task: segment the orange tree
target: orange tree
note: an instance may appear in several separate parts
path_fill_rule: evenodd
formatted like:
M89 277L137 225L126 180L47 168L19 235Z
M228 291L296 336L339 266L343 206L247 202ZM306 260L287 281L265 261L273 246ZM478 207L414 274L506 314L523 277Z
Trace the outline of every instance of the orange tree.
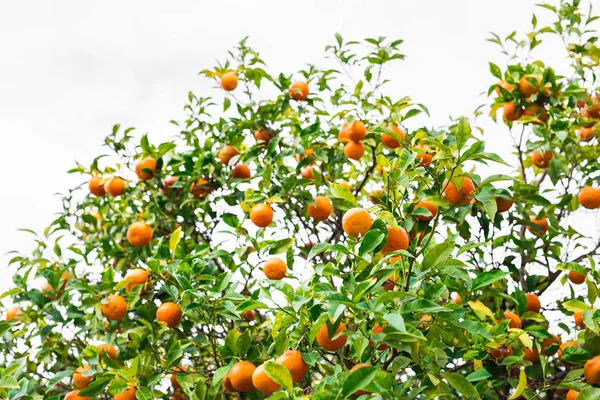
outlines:
M258 54L241 41L223 64L201 73L219 84L222 101L189 93L185 122L174 122L180 132L169 142L154 144L117 125L104 141L111 154L69 171L87 176L87 183L66 193L60 215L36 240L34 253L15 256L10 263L17 267L12 288L1 297L12 302L0 327L0 398L26 398L209 399L220 398L350 398L561 398L600 399L600 334L595 307L599 275L593 262L600 246L571 227L567 218L577 210L599 208L597 122L600 118L600 102L594 84L600 54L589 26L596 18L580 10L577 0L546 7L554 21L540 28L534 15L531 32L492 38L510 58L505 68L490 63L491 74L499 81L490 87L492 117L500 113L514 142L515 158L507 161L487 150L480 134L465 117L437 129L416 126L428 109L406 98L396 99L384 94L387 66L402 58L400 42L380 38L348 43L340 35L326 51L335 65L329 68L310 67L291 76L270 74ZM559 75L529 54L548 36L563 39L571 65L569 75ZM517 165L515 175L479 176L477 165ZM541 295L550 289L556 293L553 302Z

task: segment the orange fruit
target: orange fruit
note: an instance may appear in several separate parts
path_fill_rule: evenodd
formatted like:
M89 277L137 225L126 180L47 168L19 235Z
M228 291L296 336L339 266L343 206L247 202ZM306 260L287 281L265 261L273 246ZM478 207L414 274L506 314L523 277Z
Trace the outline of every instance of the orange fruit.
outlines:
M109 320L116 321L120 320L126 316L128 309L127 303L123 297L119 295L109 295L102 304L101 307L102 314Z
M585 281L586 277L586 275L573 270L570 270L568 274L568 279L574 284L581 284Z
M387 129L399 135L402 139L402 143L398 141L395 137L389 134L383 133L381 137L381 140L384 145L385 146L392 149L395 149L401 146L405 141L406 133L396 125L388 125Z
M532 363L537 363L541 360L540 359L539 353L537 349L531 349L525 348L524 351L524 355L523 359Z
M229 374L226 374L224 378L223 385L224 390L230 392L234 392L236 391L232 384L230 379Z
M237 164L233 169L231 173L232 178L237 179L249 179L251 176L251 172L249 166L245 164Z
M549 225L548 224L547 218L544 217L538 220L533 216L530 216L530 220L536 227L527 226L527 230L528 230L533 234L537 236L543 236L548 230Z
M454 304L458 304L462 302L463 300L461 295L459 294L458 293L455 297L454 302L453 300Z
M273 136L269 131L262 129L258 129L254 134L254 136L257 142L262 143L266 146L270 141L273 137Z
M365 150L364 145L360 142L350 141L345 144L344 149L344 153L347 158L355 160L359 160L365 154Z
M583 320L583 312L579 311L574 313L574 318L576 326L582 329L586 329L586 326Z
M127 231L127 241L135 247L143 247L147 245L151 242L153 236L153 232L152 228L148 224L143 221L136 221L130 225Z
M553 334L551 338L547 338L543 340L542 345L542 350L546 355L547 353L547 349L554 344L556 344L560 345L561 341L559 337L558 336Z
M564 351L567 347L574 347L578 348L582 347L577 342L573 341L566 341L559 346L558 353L558 358L561 359Z
M256 389L264 393L272 393L278 390L280 386L268 376L264 369L264 363L255 368L252 374L252 383Z
M225 165L228 165L231 159L239 154L239 153L236 148L230 145L226 145L219 150L218 155L219 160Z
M566 400L576 400L578 395L580 393L572 389L570 389L567 394L566 396Z
M189 365L182 365L178 367L176 367L173 371L173 372L170 377L171 384L174 389L181 389L182 387L180 383L178 382L177 377L179 374L192 372L192 370Z
M514 88L514 85L513 85L503 80L498 82L498 85L507 91L511 92ZM496 86L495 91L497 95L501 95L502 93L498 87L497 88Z
M549 167L551 159L553 158L553 153L549 150L545 150L543 155L538 151L534 151L531 155L532 163L537 167L541 169L545 169Z
M532 117L536 118L543 123L544 122L546 122L547 118L547 112L545 108L539 105L534 103L526 106L524 112L523 110L523 115ZM531 122L534 124L540 124L540 122Z
M114 400L136 400L136 395L137 389L134 384L128 384L128 389L114 396Z
M488 351L490 355L493 360L494 361L499 364L500 363L506 358L512 355L513 351L512 346L506 346L502 345L497 348L493 349L489 349Z
M347 138L355 142L359 142L366 137L367 130L365 125L362 121L354 120L347 126L346 130L347 134Z
M156 172L157 161L152 157L147 157L142 160L136 163L135 170L136 174L140 180L150 180L155 176Z
M300 352L296 350L288 350L275 360L277 363L282 365L287 368L291 376L294 383L300 382L304 378L308 372L308 364L304 361Z
M519 81L517 85L519 91L523 97L527 98L539 92L541 85L541 78L539 75L525 74ZM538 83L533 84L529 81L533 81Z
M580 205L588 209L596 209L600 207L600 189L595 188L591 186L584 186L581 190L578 196L578 200Z
M97 346L97 351L99 356L103 353L115 360L116 360L117 356L117 351L115 347L111 345L105 343Z
M373 325L373 335L376 335L382 333L386 326L382 325L377 322ZM377 350L381 351L385 350L388 346L387 344L383 343L382 343L378 345ZM373 342L371 341L370 345L373 345Z
M304 159L308 157L312 159L314 159L315 155L314 153L314 149L308 148L310 149L306 149L303 154L296 154L296 160L299 162Z
M166 323L168 327L172 328L178 325L182 318L182 311L179 305L172 302L166 302L160 305L156 312L156 317L157 321Z
M239 361L233 366L229 372L229 378L232 385L236 391L243 392L248 392L253 390L254 386L252 377L256 367L255 365L248 361Z
M519 119L523 114L523 110L521 106L517 107L515 103L513 102L508 102L504 104L503 109L503 118L508 121L515 121Z
M338 184L350 191L352 190L352 187L350 183L344 180L342 180L337 182Z
M538 296L532 293L529 293L525 294L527 302L527 303L526 311L537 313L539 313L541 308L541 304L539 299Z
M273 211L269 204L263 203L259 203L254 205L251 209L250 214L250 220L258 227L264 228L271 224L273 220Z
M368 200L374 204L382 204L383 202L383 198L385 195L385 191L381 189L377 189L368 194Z
M349 123L345 122L341 130L339 131L338 136L338 141L342 143L346 143L350 141L348 126L348 124Z
M438 207L436 205L423 201L421 201L415 206L415 210L419 208L424 208L428 210L431 215L427 216L423 215L417 215L417 218L421 220L426 222L430 221L436 216L438 211Z
M236 73L232 71L224 73L225 74L221 75L220 84L221 88L227 91L232 91L236 89L238 84L238 77Z
M314 169L313 167L309 165L302 168L301 172L301 176L305 179L313 180L314 178Z
M84 389L88 387L94 376L85 376L82 374L86 371L90 371L91 369L90 365L86 365L81 367L81 366L76 369L73 375L73 385L78 389Z
M251 322L251 321L255 320L256 316L256 312L253 310L249 310L241 313L242 318L247 322Z
M372 225L372 219L368 212L361 208L353 208L345 212L342 220L342 224L344 231L347 235L355 238L359 236L364 236L370 229Z
M287 271L287 267L284 261L278 258L271 258L264 263L263 271L267 278L273 280L280 280L285 277Z
M594 385L600 381L600 356L596 356L584 363L584 375L586 380L589 385Z
M509 328L521 329L522 324L521 321L520 317L515 313L513 312L507 311L503 313L505 318L510 320L509 324Z
M113 197L117 197L123 194L125 190L125 181L122 179L118 177L114 177L112 178L106 182L105 187L106 191Z
M459 190L452 182L448 182L444 190L444 194L446 198L451 204L456 205L456 204L463 205L468 204L471 196L475 189L473 182L470 178L464 177L462 186Z
M388 226L387 228L388 236L385 244L381 251L382 254L387 254L387 253L399 250L407 250L409 245L409 239L408 235L402 226L398 229Z
M497 212L502 213L507 211L511 209L514 203L515 202L511 199L506 199L501 197L495 196L495 199L497 207Z
M317 221L323 221L327 219L331 215L332 211L332 205L330 201L327 197L323 196L316 196L314 199L316 205L309 204L307 208L307 212L310 217Z
M307 99L309 94L309 90L308 83L303 81L298 81L293 83L292 83L289 88L289 93L291 97L295 100L297 100L302 101Z
M396 287L398 281L400 277L395 273L389 277L387 281L382 284L382 286L385 290L389 291L393 291ZM395 258L397 257L391 257L390 261Z
M360 363L355 365L350 369L350 371L354 371L360 368L365 367L369 367L372 365L368 363ZM354 392L354 395L359 396L370 394L371 392L363 390L358 390Z
M88 400L91 398L87 397L79 396L79 394L80 390L75 390L71 391L65 395L64 400Z
M89 191L94 195L100 197L105 195L106 194L105 187L105 180L97 176L93 176L90 180L88 184Z
M417 152L416 159L420 161L420 165L425 167L429 167L432 161L433 156L431 153L431 148L425 145L420 144L414 147L416 149L422 150Z
M8 321L12 320L12 319L21 317L22 315L21 310L20 312L20 307L15 305L7 308L5 320Z
M585 108L587 112L588 117L591 118L596 119L600 119L600 100L598 96L594 96L585 102Z
M577 131L577 135L582 142L587 142L591 141L594 137L595 136L594 132L594 128L583 128Z
M203 178L199 178L196 182L191 184L190 190L193 196L197 199L201 199L210 194L214 190L210 186L210 182Z
M170 192L171 187L175 185L179 178L174 176L169 176L162 180L161 184L162 188L159 190L163 195L168 196ZM179 195L180 191L180 189L176 189L176 195Z
M327 323L324 323L316 335L316 340L320 346L329 351L336 351L345 345L347 340L347 335L341 335L334 339L331 339L343 331L347 329L344 323L340 323L335 333L331 336L329 336Z
M149 277L148 272L139 268L135 268L137 269L132 269L128 271L124 278L124 279L130 281L125 287L127 291L132 291L135 286L144 284L148 281Z

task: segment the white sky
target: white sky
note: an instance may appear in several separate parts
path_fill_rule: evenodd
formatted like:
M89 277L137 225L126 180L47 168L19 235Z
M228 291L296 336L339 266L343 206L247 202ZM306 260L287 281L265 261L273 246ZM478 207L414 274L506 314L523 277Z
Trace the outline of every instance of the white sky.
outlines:
M496 46L485 41L491 31L504 35L513 30L527 31L536 0L506 0L499 2L474 0L382 1L369 0L299 1L248 0L244 1L104 1L100 3L77 1L0 1L0 165L4 178L0 198L0 262L4 267L9 258L3 254L12 249L26 251L32 247L31 236L16 231L20 228L43 229L52 219L60 204L54 194L81 183L85 179L66 173L76 159L87 166L96 155L103 153L102 141L113 125L135 126L140 133L149 132L153 141L166 140L177 131L167 121L182 119L182 109L188 90L204 96L213 84L196 74L202 69L213 67L243 36L250 36L250 45L259 51L271 71L292 73L308 63L321 63L325 45L333 42L333 34L338 31L347 39L384 36L406 40L400 49L408 57L386 73L393 82L387 90L395 99L407 95L429 107L434 125L446 125L449 116L470 115L475 108L487 100L480 94L495 81L488 71L488 61L493 60L502 67L505 63ZM485 138L488 149L509 155L506 127L487 121ZM553 65L565 65L561 46L543 46L536 55ZM0 289L8 288L9 280L6 268L0 268Z

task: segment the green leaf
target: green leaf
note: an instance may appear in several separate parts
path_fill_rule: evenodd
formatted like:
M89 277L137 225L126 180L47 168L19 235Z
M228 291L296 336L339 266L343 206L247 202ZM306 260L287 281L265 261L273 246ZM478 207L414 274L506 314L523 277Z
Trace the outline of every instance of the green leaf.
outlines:
M485 326L481 323L477 321L469 320L464 320L457 324L457 326L473 334L479 335L490 341L493 339L491 334Z
M475 192L475 198L482 202L485 211L491 221L493 221L497 212L497 204L495 198L492 193L488 190L483 190Z
M91 382L88 387L80 391L79 396L84 397L95 397L104 391L113 378L107 377L102 378L98 378Z
M468 376L465 378L471 382L475 382L486 379L493 376L484 368L481 368L477 370L468 375Z
M453 387L460 393L469 399L473 398L478 399L480 398L478 393L475 387L463 376L457 373L442 372L442 376L447 380L449 384Z
M489 285L494 282L499 280L505 277L509 273L499 270L488 271L483 273L479 275L473 280L473 284L472 289L473 291Z
M269 307L264 303L260 301L256 300L248 300L240 304L237 308L237 312L242 312L250 310L259 309L268 309Z
M471 127L466 117L460 117L457 126L456 140L458 149L460 150L472 136L471 133Z
M489 62L489 67L491 74L495 77L499 79L502 79L502 73L500 68L495 64L491 62Z
M168 350L166 360L166 364L167 368L171 368L171 367L179 362L179 361L183 356L183 352L181 346L181 341L177 341L173 343Z
M330 189L331 195L335 198L341 199L346 201L353 205L354 207L358 206L357 200L353 194L347 189L341 185L334 183L330 183L329 187Z
M438 264L445 260L452 252L455 243L452 241L447 241L434 246L428 251L424 257L422 264L422 269L425 270L434 269L436 266Z
M384 240L385 234L379 230L369 230L362 239L359 249L359 255L362 256L372 251L378 247L380 243Z
M179 243L181 238L181 231L182 231L181 227L178 227L172 234L169 241L169 247L171 250L173 254L174 254Z
M371 383L377 374L378 368L370 366L364 366L357 369L351 372L348 377L344 382L342 388L342 393L345 399L354 394L358 390L362 389Z
M267 375L274 381L284 388L287 392L291 394L293 389L293 383L292 378L288 369L284 366L275 362L276 361L270 360L264 363L264 368Z
M137 400L152 400L153 397L152 394L148 388L144 387L139 387L136 392L136 396Z
M519 381L518 385L515 392L512 395L509 399L509 400L513 400L519 397L523 393L527 386L527 376L524 369L522 368L520 372Z
M0 388L11 389L18 389L19 387L18 381L17 381L15 377L11 376L5 376L1 378L0 379Z
M581 311L582 312L591 309L591 306L581 301L576 299L572 299L563 303L562 306L567 310L571 312L577 312Z
M436 303L429 300L419 299L403 303L400 309L400 313L404 314L412 312L426 313L449 312L451 311L445 307L443 307Z
M402 332L406 331L405 325L402 316L398 313L388 313L384 315L384 319L387 321L389 326L397 330Z
M328 243L317 243L316 245L312 247L308 255L307 260L308 261L309 261L319 254L325 251L331 247L332 245Z

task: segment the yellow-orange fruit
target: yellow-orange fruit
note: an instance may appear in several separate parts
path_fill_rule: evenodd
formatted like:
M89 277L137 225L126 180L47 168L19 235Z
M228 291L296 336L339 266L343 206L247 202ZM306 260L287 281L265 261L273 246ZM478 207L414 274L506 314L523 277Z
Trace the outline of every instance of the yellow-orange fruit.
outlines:
M459 190L452 182L448 182L444 190L444 194L446 198L451 204L455 205L457 204L464 205L469 203L471 199L470 198L475 189L473 181L469 177L464 177L462 186Z
M127 291L132 291L135 286L144 284L148 281L149 277L148 272L139 268L135 268L137 269L132 269L128 271L124 278L124 279L130 281L125 287Z
M251 322L251 321L255 320L256 316L256 312L253 310L246 310L248 311L243 311L241 314L242 318L247 322Z
M591 186L584 186L581 190L578 196L578 200L580 205L588 209L596 209L600 207L600 189L595 188Z
M373 335L376 335L382 333L386 326L382 325L377 322L373 325ZM388 346L387 344L383 343L382 343L378 345L377 350L381 351L385 350ZM371 340L370 344L373 345L373 343Z
M273 211L269 204L264 203L260 203L255 205L251 208L250 215L250 220L258 227L264 228L271 224L273 217Z
M513 85L503 80L498 82L498 85L507 91L511 92L514 88L514 85ZM495 91L497 95L501 95L502 93L498 87L497 88L496 86Z
M232 385L236 391L243 392L248 392L254 389L254 385L253 383L252 376L256 368L255 365L248 361L239 361L232 367L229 373L229 378Z
M558 353L558 357L562 362L562 357L563 353L567 347L574 347L579 348L581 347L580 344L574 341L566 341L559 346Z
M262 129L258 129L254 134L254 136L257 142L262 143L266 146L270 141L271 139L272 141L273 136L269 131Z
M238 84L238 77L236 73L231 71L225 73L221 76L220 83L221 88L222 88L227 91L232 91L236 89Z
M113 359L116 360L117 356L117 351L115 347L111 345L105 343L97 346L97 351L99 356L103 353Z
M63 400L88 400L91 398L87 397L79 396L79 394L80 390L73 390L66 394Z
M538 151L534 151L531 155L531 159L533 164L537 167L541 169L545 169L549 167L551 159L553 158L553 153L549 150L545 150L543 154L543 155Z
M308 364L304 361L300 352L296 350L288 350L275 360L276 362L286 367L290 373L291 376L294 383L300 382L304 378L308 372Z
M438 207L435 205L424 201L420 201L415 207L415 210L419 208L424 208L428 210L431 215L427 216L425 215L417 215L417 218L421 220L426 222L430 221L436 216L438 211Z
M314 170L313 166L308 165L308 166L303 167L301 171L301 176L305 179L313 180L314 178Z
M251 176L251 172L249 166L245 164L237 164L233 169L231 173L232 178L237 179L249 179Z
M352 190L352 187L350 183L344 180L339 180L341 181L336 182L340 185L350 191Z
M537 118L540 122L531 122L534 124L540 124L541 121L542 123L547 121L547 112L545 108L537 104L530 104L525 107L525 108L522 115Z
M268 376L264 369L264 364L260 364L253 372L252 377L252 382L255 388L260 391L264 393L272 393L278 390L280 386L273 380Z
M567 394L566 396L566 400L576 400L579 394L580 393L572 389L570 389Z
M532 293L529 293L525 294L527 302L527 303L526 311L537 313L539 313L541 308L541 304L539 299L538 296Z
M125 189L125 181L122 179L118 177L114 177L112 178L106 182L105 187L106 191L113 197L117 197L122 195L124 193Z
M275 280L280 280L285 277L287 271L287 267L284 261L278 258L271 258L265 262L263 269L264 274L268 279Z
M85 365L76 369L73 375L73 385L78 389L84 389L88 387L94 376L85 376L82 374L86 371L90 371L91 369L90 365Z
M523 97L527 98L539 92L541 85L541 78L539 75L525 74L519 81L517 86L519 91ZM537 82L534 84L530 81Z
M101 305L101 310L103 315L108 319L112 321L116 321L120 320L126 316L128 309L127 303L123 297L118 295L109 295Z
M320 346L329 351L336 351L345 345L347 340L347 335L341 335L334 339L331 339L343 331L347 329L344 323L340 323L337 329L333 335L329 336L327 324L323 324L316 336L316 340Z
M595 136L594 132L594 128L589 127L591 128L583 128L577 131L577 135L582 142L587 142L591 141L594 137Z
M89 191L94 195L100 197L105 195L106 194L105 187L105 182L102 178L97 176L93 176L90 180L88 184Z
M232 384L231 385L231 381L229 377L229 374L228 374L224 376L223 386L224 390L228 391L229 392L234 392L236 391Z
M600 381L600 356L596 356L584 363L584 375L586 380L589 385L594 385Z
M345 144L344 149L344 153L347 158L355 160L359 160L365 154L365 150L364 145L360 142L350 141Z
M574 313L574 318L576 326L582 329L586 329L586 326L583 320L583 312L579 311Z
M585 282L586 276L585 274L577 272L578 271L570 270L568 274L568 279L574 284L581 284Z
M183 314L181 308L176 304L172 302L166 302L160 305L156 312L156 317L157 321L166 323L168 327L172 328L179 324L181 320Z
M387 129L395 133L401 137L402 142L398 141L395 137L389 134L385 133L382 134L381 139L382 143L387 147L393 149L399 148L405 140L406 133L396 125L388 125Z
M381 251L382 254L385 254L399 250L407 250L409 245L409 239L408 235L402 226L398 229L388 226L387 228L388 236L385 244Z
M20 307L15 305L7 308L5 320L8 321L12 320L12 319L21 317L22 315L20 308Z
M239 154L239 153L236 148L230 145L226 145L219 150L218 155L219 160L225 165L228 165L231 159Z
M514 102L508 102L504 104L503 109L503 118L508 121L515 121L519 119L523 114L523 108L519 106L518 108Z
M174 372L170 377L171 384L174 389L182 389L182 385L178 382L177 377L180 373L187 373L192 372L192 370L189 365L182 365L180 366L175 368L173 372Z
M136 221L130 225L127 231L127 241L135 247L143 247L147 245L151 242L153 236L153 232L152 228L148 224L143 221Z
M200 178L190 186L190 190L193 196L197 199L201 199L210 194L214 190L210 186L210 182L204 178Z
M495 362L499 364L500 363L506 358L512 355L513 351L512 346L505 346L503 345L499 347L494 349L489 349L488 351L491 357Z
M425 168L429 167L432 161L433 156L431 153L431 148L425 145L420 144L420 145L415 146L415 149L419 149L423 151L417 152L416 159L420 161L420 165L424 166Z
M366 137L367 130L365 124L361 121L355 120L347 125L345 129L347 133L346 134L348 139L355 142L359 142Z
M297 100L302 101L307 99L309 94L309 90L308 83L303 81L298 81L293 83L292 83L289 88L289 93L291 97L295 100Z
M314 199L316 205L309 204L307 208L307 212L310 217L317 221L323 221L327 219L331 215L332 211L332 205L330 201L327 197L323 196L316 196Z
M521 329L522 323L520 317L515 313L509 311L505 311L507 312L504 312L504 317L509 320L510 320L509 324L509 328L520 329Z
M524 355L523 359L532 363L537 363L541 360L540 359L539 353L537 349L531 349L525 348L524 351Z
M549 225L548 224L547 218L544 217L540 219L535 219L535 217L534 216L530 216L530 220L536 227L527 226L527 230L531 232L533 234L537 236L542 236L547 233Z
M345 212L342 221L342 225L345 233L349 236L353 237L364 236L370 229L372 225L372 219L368 212L361 208L353 208Z
M165 196L168 196L170 192L170 189L175 185L179 178L175 176L168 176L161 181L161 189L158 190ZM180 190L181 189L177 189L175 193L179 196Z
M128 388L128 389L114 396L114 400L136 400L136 395L137 389L135 385L129 383Z
M515 202L511 199L507 199L500 197L496 196L495 199L497 207L497 212L502 213L507 211L511 209L514 203Z
M558 344L559 345L561 344L561 340L558 336L553 334L551 338L547 338L543 340L542 345L542 351L546 354L548 354L547 349L554 344Z
M153 178L156 173L157 161L152 157L147 157L135 164L135 170L136 174L140 180L149 180Z

